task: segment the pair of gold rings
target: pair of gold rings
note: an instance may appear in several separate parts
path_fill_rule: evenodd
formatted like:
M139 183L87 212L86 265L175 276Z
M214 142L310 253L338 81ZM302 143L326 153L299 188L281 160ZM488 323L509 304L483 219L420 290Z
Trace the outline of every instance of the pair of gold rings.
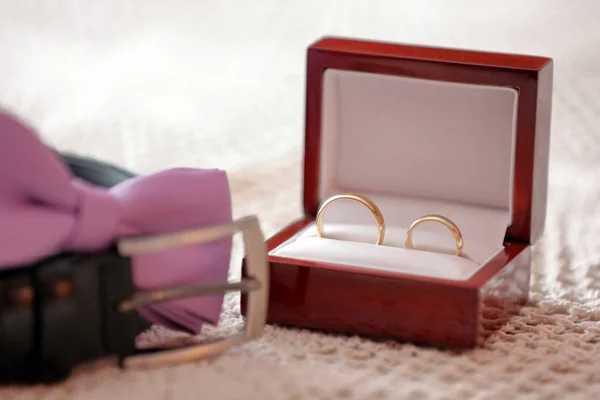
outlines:
M318 237L325 237L323 229L323 220L324 212L330 204L338 200L350 200L355 201L367 207L374 216L378 227L378 235L376 245L382 245L385 234L385 221L382 213L375 203L368 198L362 195L350 193L336 195L331 197L323 203L318 212L316 220L317 233ZM447 227L451 232L455 238L456 246L455 256L461 256L463 248L463 237L457 225L451 220L444 216L436 214L427 214L419 218L413 222L407 231L405 239L405 247L408 249L414 249L412 237L413 232L417 226L425 222L437 222Z

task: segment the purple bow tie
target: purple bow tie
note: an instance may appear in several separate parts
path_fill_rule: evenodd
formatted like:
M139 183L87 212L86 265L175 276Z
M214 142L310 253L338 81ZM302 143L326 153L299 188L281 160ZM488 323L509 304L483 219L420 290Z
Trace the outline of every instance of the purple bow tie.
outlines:
M39 140L32 130L12 117L0 113L0 245L0 269L18 267L64 251L90 252L106 249L122 237L155 234L226 223L232 221L231 200L226 173L220 170L174 169L131 179L109 190L99 188L73 178L61 159ZM139 290L161 289L188 284L227 280L232 241L227 239L208 244L132 256L133 281ZM198 334L204 322L217 323L222 305L223 294L169 301L147 306L138 311L152 322Z

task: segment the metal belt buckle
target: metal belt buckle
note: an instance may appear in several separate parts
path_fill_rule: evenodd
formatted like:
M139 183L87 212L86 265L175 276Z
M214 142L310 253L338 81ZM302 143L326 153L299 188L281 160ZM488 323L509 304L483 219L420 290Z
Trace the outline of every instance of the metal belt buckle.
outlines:
M244 250L246 254L248 278L235 282L218 282L184 286L172 289L136 293L133 297L122 302L119 306L120 312L127 313L146 305L181 298L213 294L221 292L240 291L248 293L248 309L243 332L228 337L218 341L146 354L132 355L123 360L124 367L147 368L166 366L193 361L209 357L261 336L263 332L266 320L269 283L266 245L257 217L249 216L227 224L158 235L121 239L118 243L118 251L123 256L127 256L210 242L241 232L243 236Z

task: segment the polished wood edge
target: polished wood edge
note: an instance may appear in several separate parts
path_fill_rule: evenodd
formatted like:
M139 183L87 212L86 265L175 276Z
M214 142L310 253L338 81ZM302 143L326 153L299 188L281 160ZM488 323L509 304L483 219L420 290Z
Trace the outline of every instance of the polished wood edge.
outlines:
M471 348L495 331L526 302L529 284L531 247L523 244L507 243L506 248L493 257L468 281L452 281L428 278L405 274L377 273L381 271L357 271L345 266L306 262L300 260L269 256L270 289L268 323L307 329L317 329L325 332L385 338L455 348ZM289 224L269 239L271 249L281 244L314 220L308 217ZM240 308L242 316L247 316L247 295L240 292ZM242 263L242 277L246 276L245 259ZM343 306L345 297L348 297L348 309Z
M532 207L530 234L530 243L536 243L542 236L544 232L547 210L549 179L549 166L551 133L553 80L554 67L553 63L549 63L538 75L538 89L536 102L537 108L535 125L536 129L534 141L534 164L532 182L532 193L531 197Z
M479 290L475 288L439 285L434 282L423 282L320 268L306 268L298 265L270 262L272 281L268 323L299 328L314 329L330 333L384 339L390 339L451 348L466 348L475 346L479 332Z
M277 247L287 240L294 234L309 224L314 221L314 218L302 218L291 223L286 226L267 240L267 248L269 252Z
M541 69L551 62L552 58L542 56L473 50L445 47L439 47L401 43L393 43L374 40L349 38L332 36L326 36L311 44L308 48L317 51L347 52L351 53L396 58L408 58L469 65L479 65L489 67L516 69L515 68L537 71Z

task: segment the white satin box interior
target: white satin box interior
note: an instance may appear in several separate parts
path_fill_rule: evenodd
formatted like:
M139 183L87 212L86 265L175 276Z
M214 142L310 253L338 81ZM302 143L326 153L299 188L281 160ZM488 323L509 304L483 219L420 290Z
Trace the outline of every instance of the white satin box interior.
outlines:
M512 210L515 143L519 94L516 89L498 86L457 83L329 68L322 74L321 133L318 192L321 203L337 193L356 193L368 197L379 207L385 218L386 231L383 245L376 245L377 227L374 217L366 207L353 201L342 200L331 203L324 215L324 237L318 237L314 221L269 252L271 256L347 266L352 271L378 270L461 281L469 279L478 269L503 248L506 232L511 223ZM415 249L404 249L405 234L412 222L426 214L441 214L455 222L465 239L463 256L454 256L455 241L449 230L441 224L423 223L414 232Z

